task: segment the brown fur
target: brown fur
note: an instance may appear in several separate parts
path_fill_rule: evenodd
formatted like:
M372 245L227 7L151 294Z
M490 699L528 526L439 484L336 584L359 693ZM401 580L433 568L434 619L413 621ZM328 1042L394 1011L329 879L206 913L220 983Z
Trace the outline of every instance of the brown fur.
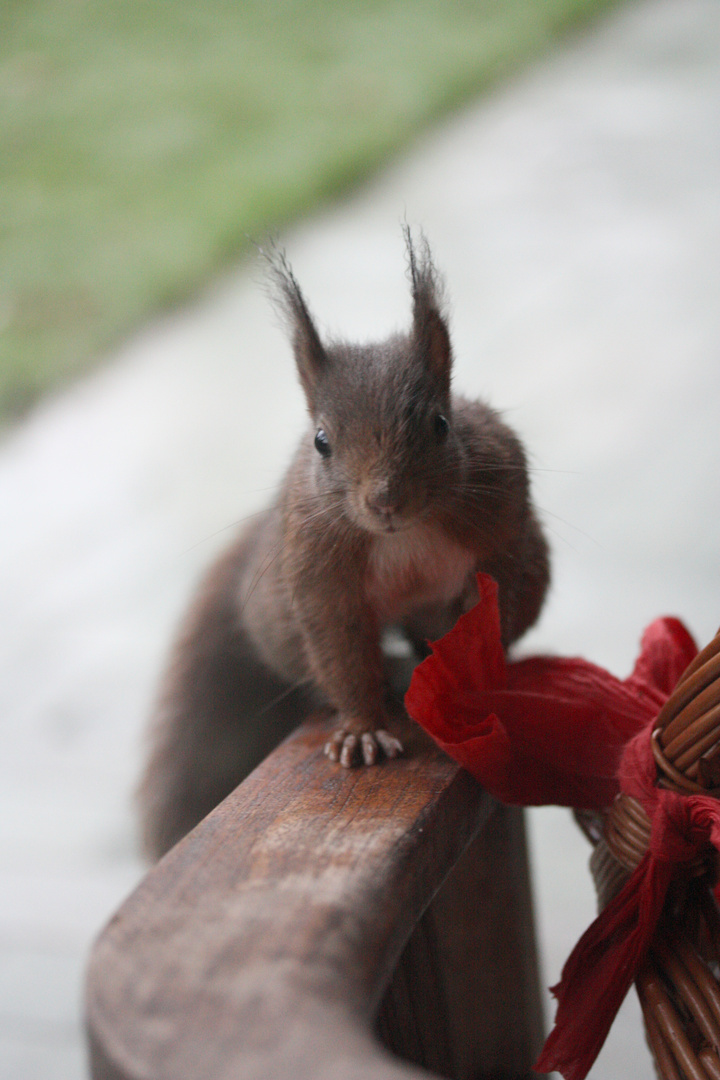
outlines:
M476 600L474 573L481 568L498 580L504 643L515 641L537 618L549 580L547 546L531 504L525 456L520 441L489 406L450 395L451 347L436 274L424 239L418 253L407 231L413 299L412 331L376 345L322 344L285 257L274 253L270 263L279 302L290 323L295 357L311 420L273 505L247 528L209 573L190 610L173 655L152 730L153 746L140 790L146 849L159 856L214 807L311 707L324 703L338 710L340 728L352 737L343 760L349 764L354 737L365 732L377 752L372 733L387 727L389 718L380 636L384 624L398 624L421 653L427 639L439 636ZM315 446L321 428L328 444Z

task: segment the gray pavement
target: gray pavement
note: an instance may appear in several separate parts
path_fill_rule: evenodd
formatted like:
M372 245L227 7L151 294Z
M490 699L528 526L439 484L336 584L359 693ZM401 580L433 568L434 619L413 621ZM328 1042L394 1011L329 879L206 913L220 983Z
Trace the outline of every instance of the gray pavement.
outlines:
M299 225L282 239L319 322L348 336L371 337L407 323L409 312L400 221L423 225L447 278L457 358L456 386L488 396L524 436L532 454L535 490L552 538L556 570L552 599L523 648L585 655L623 675L630 669L641 628L659 613L679 614L703 643L720 623L720 490L720 4L715 0L647 0L626 5L526 73L451 119L363 190ZM82 966L89 941L143 871L136 850L130 795L141 754L141 730L171 628L199 570L227 538L229 529L269 497L304 418L289 351L263 293L260 268L250 261L206 292L190 309L149 327L83 382L45 404L0 443L0 602L5 613L0 638L0 1080L74 1080L84 1075L79 1002ZM531 815L537 895L546 982L555 982L563 959L594 912L585 845L563 810L545 809ZM629 1002L591 1076L596 1080L653 1076L633 1002Z

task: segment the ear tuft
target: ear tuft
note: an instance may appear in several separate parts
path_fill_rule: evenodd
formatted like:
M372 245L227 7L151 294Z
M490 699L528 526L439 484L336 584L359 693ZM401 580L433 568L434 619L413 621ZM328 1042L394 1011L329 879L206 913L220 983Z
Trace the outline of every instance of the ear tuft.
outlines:
M443 312L443 283L434 265L428 242L425 236L421 231L419 241L414 243L410 226L404 224L403 229L407 250L413 305L413 335L416 347L428 369L440 379L444 386L449 387L452 359L450 340L446 319Z
M267 249L260 248L260 253L267 262L271 301L289 327L294 354L301 383L309 406L312 407L317 382L327 369L328 359L302 293L287 259L286 253L272 242Z

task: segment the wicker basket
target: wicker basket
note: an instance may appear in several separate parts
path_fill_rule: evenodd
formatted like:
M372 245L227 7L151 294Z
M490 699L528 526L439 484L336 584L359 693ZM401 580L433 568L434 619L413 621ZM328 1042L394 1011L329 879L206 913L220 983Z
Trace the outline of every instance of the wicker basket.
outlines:
M709 847L689 868L683 880L673 882L649 952L636 979L648 1039L659 1076L665 1080L720 1080L720 916L712 890L718 879L717 852ZM658 717L653 735L653 751L658 768L657 785L685 794L720 795L720 632L687 668ZM623 793L605 815L578 813L578 822L596 846L590 861L601 909L615 896L648 850L651 824L641 804Z

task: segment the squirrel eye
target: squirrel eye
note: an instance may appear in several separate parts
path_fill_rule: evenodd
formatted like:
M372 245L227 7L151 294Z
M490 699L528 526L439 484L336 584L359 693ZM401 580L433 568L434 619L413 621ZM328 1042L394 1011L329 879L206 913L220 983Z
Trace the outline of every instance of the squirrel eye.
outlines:
M330 455L331 449L328 438L324 430L321 427L316 434L314 442L315 447L322 457L326 457Z
M439 413L435 416L434 425L434 430L438 439L443 439L448 434L449 428L449 424L444 415Z

